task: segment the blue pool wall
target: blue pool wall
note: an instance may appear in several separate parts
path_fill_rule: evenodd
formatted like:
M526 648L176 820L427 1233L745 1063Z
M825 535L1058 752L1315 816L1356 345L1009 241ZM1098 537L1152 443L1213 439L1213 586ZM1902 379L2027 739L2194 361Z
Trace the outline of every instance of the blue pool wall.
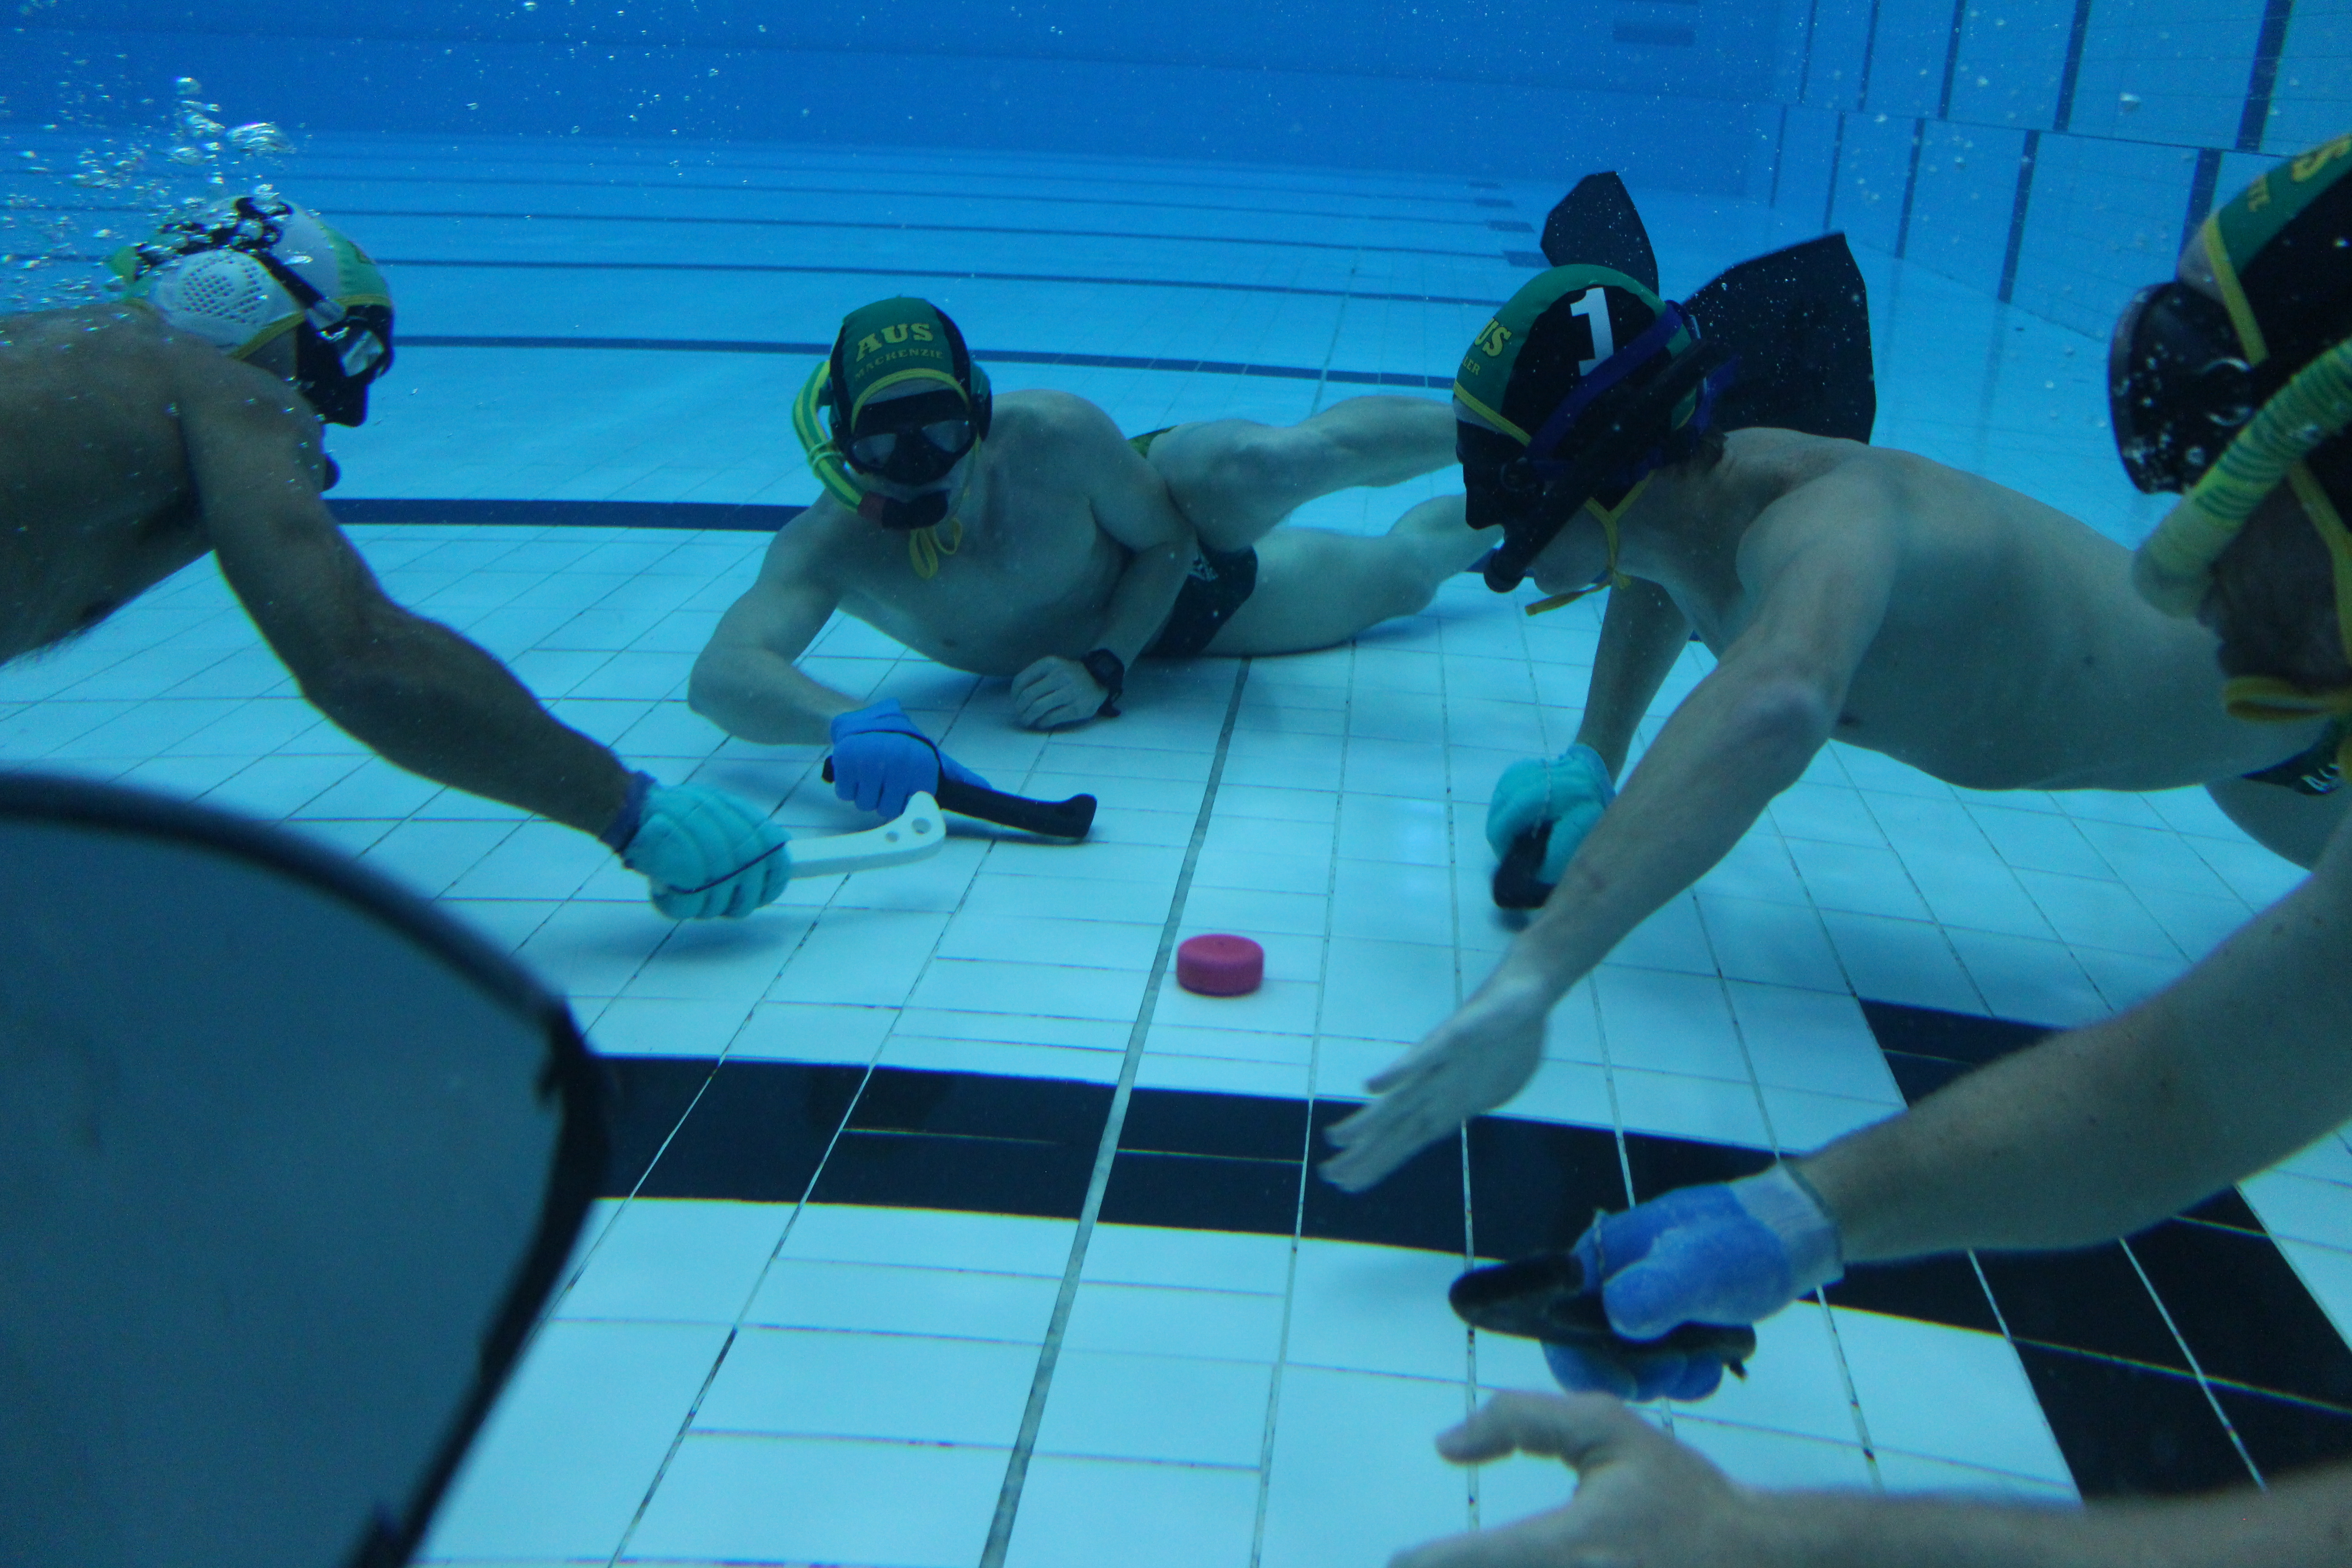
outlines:
M1806 229L1836 229L2065 325L2101 336L2131 289L2158 276L2208 208L2278 160L2352 129L2352 0L1624 0L1591 5L1335 0L1311 5L1206 0L1160 6L964 0L855 0L794 10L740 0L377 0L372 4L60 0L20 13L0 66L9 118L126 124L152 119L172 75L196 74L215 100L310 132L605 138L1018 152L1393 170L1559 184L1596 168L1618 168L1633 186L1769 204Z

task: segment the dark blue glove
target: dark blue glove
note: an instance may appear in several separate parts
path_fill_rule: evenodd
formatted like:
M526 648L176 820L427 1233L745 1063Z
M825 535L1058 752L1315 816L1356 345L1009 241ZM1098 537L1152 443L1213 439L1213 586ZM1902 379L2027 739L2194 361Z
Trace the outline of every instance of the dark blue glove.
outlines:
M1841 1277L1843 1268L1835 1224L1804 1184L1782 1164L1734 1184L1687 1187L1595 1222L1573 1249L1586 1280L1599 1279L1610 1327L1629 1341L1657 1341L1683 1323L1745 1325L1769 1316L1801 1295ZM1567 1345L1547 1343L1546 1356L1557 1379L1569 1390L1605 1392L1633 1400L1703 1397L1721 1381L1723 1360L1702 1352L1687 1353L1661 1345L1656 1354L1600 1358Z
M906 715L896 700L885 700L831 720L835 795L864 809L894 818L904 811L909 795L920 792L937 795L941 776L958 783L987 788L984 779L949 759Z

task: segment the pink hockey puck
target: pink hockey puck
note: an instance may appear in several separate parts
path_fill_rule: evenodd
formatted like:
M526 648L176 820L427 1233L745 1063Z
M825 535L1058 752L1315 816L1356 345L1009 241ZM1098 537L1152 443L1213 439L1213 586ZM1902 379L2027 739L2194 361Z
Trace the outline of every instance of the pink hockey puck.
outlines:
M1177 956L1177 977L1180 986L1196 994L1224 996L1245 994L1258 989L1264 979L1264 951L1258 943L1245 937L1226 934L1206 934L1190 938L1180 944Z

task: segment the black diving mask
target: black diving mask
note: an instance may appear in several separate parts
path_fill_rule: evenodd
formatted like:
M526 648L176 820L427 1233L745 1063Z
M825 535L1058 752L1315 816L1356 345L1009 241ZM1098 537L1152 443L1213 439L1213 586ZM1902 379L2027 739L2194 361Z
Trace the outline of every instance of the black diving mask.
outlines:
M870 405L844 452L850 467L865 476L911 488L930 487L944 479L976 443L979 432L965 400L954 391L940 390Z
M2109 373L2111 416L2121 459L2133 484L2143 492L2185 491L2205 474L2255 411L2261 395L2224 305L2175 280L2144 288L2131 300L2110 341Z

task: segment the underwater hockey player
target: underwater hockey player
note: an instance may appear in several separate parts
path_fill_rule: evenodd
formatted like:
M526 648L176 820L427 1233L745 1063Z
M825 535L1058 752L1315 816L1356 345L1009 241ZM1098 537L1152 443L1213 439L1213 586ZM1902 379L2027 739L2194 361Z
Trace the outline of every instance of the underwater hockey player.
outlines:
M2069 1249L2137 1232L2284 1158L2352 1117L2352 835L2336 833L2309 879L2157 996L2116 1017L2058 1036L1961 1078L1906 1112L1738 1183L1686 1187L1598 1222L1576 1246L1574 1277L1599 1295L1621 1345L1605 1355L1547 1342L1547 1359L1565 1386L1639 1399L1705 1397L1722 1376L1715 1361L1643 1350L1680 1324L1748 1325L1838 1278L1848 1265L1968 1249ZM2343 721L2352 704L2352 135L2272 169L2203 224L2173 281L2142 290L2115 331L2110 380L2116 437L2135 484L2188 493L2134 557L2133 580L2168 617L2200 617L2219 636L2228 707L2257 721ZM1517 1450L1561 1457L1582 1481L1571 1504L1517 1525L1400 1553L1392 1568L1543 1568L1601 1561L1679 1568L1731 1563L1885 1568L1998 1563L2196 1568L2342 1563L2352 1531L2352 1466L2336 1463L2205 1496L2095 1502L2079 1509L1748 1490L1601 1393L1569 1399L1507 1394L1440 1442L1449 1458L1475 1464Z
M602 839L649 881L654 904L675 918L742 915L775 899L788 880L784 832L745 802L704 785L665 786L625 768L607 748L556 721L494 658L452 631L392 604L339 529L320 495L335 477L320 442L321 419L355 426L366 417L367 386L393 363L393 307L380 271L362 251L313 214L261 189L178 222L113 258L124 298L117 303L15 316L0 323L0 660L68 640L206 552L314 707L385 759L435 781L543 815Z
M1391 485L1453 461L1453 416L1433 400L1375 396L1349 399L1290 428L1226 419L1126 437L1095 405L1045 389L993 395L954 323L928 301L898 297L852 312L795 404L795 425L825 493L777 534L756 583L722 618L692 673L691 705L733 734L762 743L832 744L839 795L889 815L908 791L977 776L941 754L893 699L871 700L825 688L793 663L839 608L949 668L1009 679L1018 721L1048 730L1117 713L1128 669L1140 658L1269 654L1330 647L1384 619L1416 613L1485 547L1464 525L1459 495L1415 506L1382 538L1276 525L1301 503L1347 487Z
M1548 831L1549 896L1489 979L1413 1050L1370 1081L1378 1099L1332 1131L1331 1180L1365 1188L1466 1118L1507 1102L1536 1070L1550 1007L1637 925L1712 868L1832 738L1895 757L1952 784L1977 789L2164 789L2308 763L2331 726L2324 714L2269 724L2227 708L2211 633L2157 612L2135 592L2126 549L2032 498L1925 458L1801 430L1867 421L1868 394L1823 371L1866 334L1859 277L1837 236L1743 264L1681 306L1663 302L1637 272L1589 264L1554 268L1523 289L1465 355L1456 396L1470 521L1501 523L1507 539L1486 568L1489 585L1509 588L1530 563L1540 586L1569 590L1623 579L1606 616L1584 727L1593 742L1553 762L1517 763L1499 781L1487 826L1492 840ZM1676 709L1613 803L1599 750L1622 752L1654 692L1694 629L1719 661ZM1738 353L1739 383L1725 389L1727 355Z

